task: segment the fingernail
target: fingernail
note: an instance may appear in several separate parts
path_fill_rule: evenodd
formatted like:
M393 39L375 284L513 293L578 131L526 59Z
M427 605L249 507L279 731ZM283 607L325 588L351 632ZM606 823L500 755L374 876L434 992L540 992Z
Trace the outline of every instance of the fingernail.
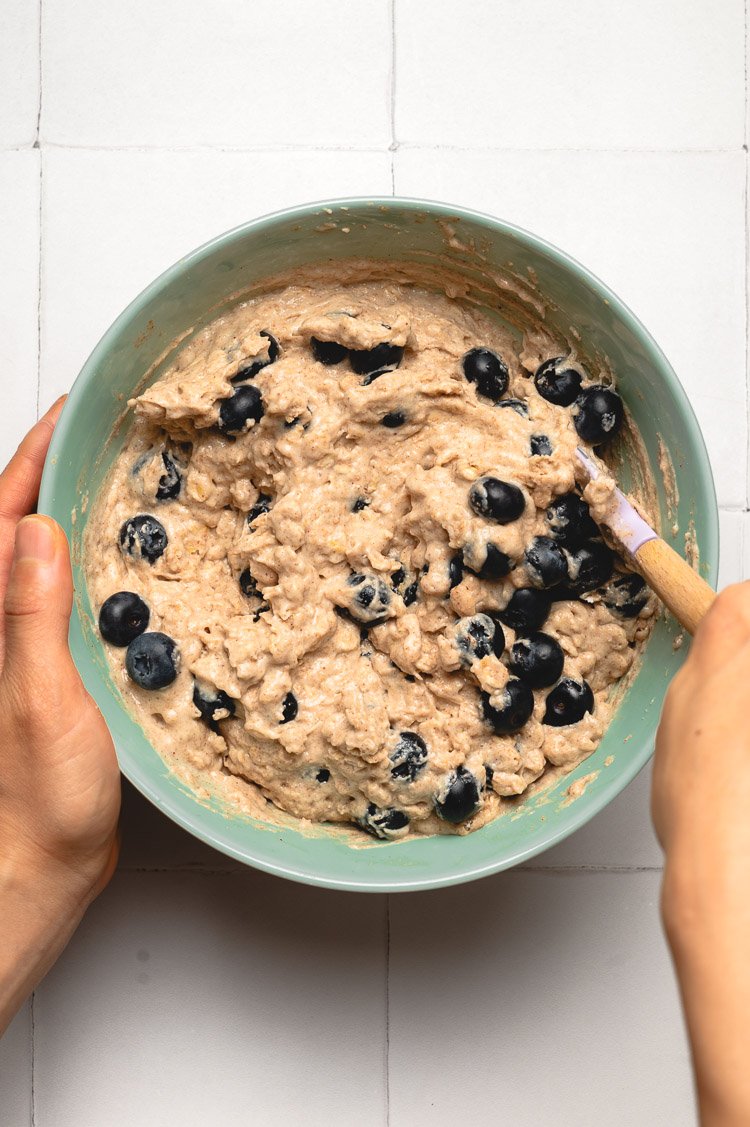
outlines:
M27 517L22 519L16 527L15 544L15 558L17 562L26 561L31 561L43 564L51 563L55 553L55 537L52 529L46 521L32 517Z

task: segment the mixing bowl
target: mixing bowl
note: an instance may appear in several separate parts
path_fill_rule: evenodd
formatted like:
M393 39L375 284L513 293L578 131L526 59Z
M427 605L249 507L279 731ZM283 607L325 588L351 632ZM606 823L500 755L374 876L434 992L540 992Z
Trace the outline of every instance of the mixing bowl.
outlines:
M650 758L660 707L670 679L684 659L686 647L674 649L677 624L660 616L635 675L597 751L576 770L546 792L518 803L490 824L469 836L445 836L353 847L351 830L320 827L304 829L290 817L273 826L233 813L218 796L200 799L172 774L124 707L110 680L81 571L81 537L92 501L121 445L129 422L122 419L125 402L146 375L187 331L201 328L263 278L311 262L357 257L448 265L481 289L491 271L501 270L533 282L549 304L547 318L553 326L577 328L587 354L608 357L645 445L646 454L658 483L660 442L672 457L680 503L670 514L667 490L659 488L662 527L677 525L676 546L694 529L704 577L715 584L718 555L717 507L708 457L693 411L670 365L644 327L611 291L574 260L533 235L484 214L433 202L388 198L335 200L283 211L253 221L220 236L178 261L131 303L98 343L75 383L53 437L42 484L39 509L57 519L71 539L77 596L69 637L73 656L113 735L122 771L162 812L207 843L243 862L288 878L328 887L364 891L394 891L433 888L470 880L512 866L543 851L588 821L624 788ZM596 773L575 802L566 793L572 781ZM501 314L504 300L513 301L512 289L487 298Z

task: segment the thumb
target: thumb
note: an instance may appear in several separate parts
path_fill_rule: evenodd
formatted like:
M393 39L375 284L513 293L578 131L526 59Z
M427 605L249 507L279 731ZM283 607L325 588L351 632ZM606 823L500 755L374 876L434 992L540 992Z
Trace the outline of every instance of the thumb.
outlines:
M16 683L23 681L27 689L49 688L50 679L57 681L72 663L68 648L68 631L73 595L73 583L67 539L59 525L50 518L38 514L22 518L16 527L13 563L5 597L3 678L10 676Z

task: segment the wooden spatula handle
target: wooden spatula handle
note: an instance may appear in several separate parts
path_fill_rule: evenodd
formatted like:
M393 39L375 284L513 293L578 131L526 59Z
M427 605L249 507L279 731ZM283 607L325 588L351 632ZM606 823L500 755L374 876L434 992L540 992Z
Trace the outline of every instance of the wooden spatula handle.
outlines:
M693 635L717 594L672 547L662 539L652 539L643 544L635 553L635 561L643 577L684 628Z

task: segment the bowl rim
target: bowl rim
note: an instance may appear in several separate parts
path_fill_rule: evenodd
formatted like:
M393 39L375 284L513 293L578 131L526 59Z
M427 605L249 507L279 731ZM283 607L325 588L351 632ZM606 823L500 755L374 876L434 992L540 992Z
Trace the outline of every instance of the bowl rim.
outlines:
M594 289L643 344L675 402L701 462L700 473L711 505L703 516L706 525L700 557L710 565L709 582L715 589L719 562L719 518L714 479L705 441L689 399L664 352L638 317L606 283L576 259L547 240L522 227L479 210L418 197L372 195L327 198L266 213L216 235L174 262L134 297L99 339L76 377L59 420L44 466L37 511L53 515L58 458L55 453L73 434L78 402L86 395L86 387L122 330L145 310L158 293L201 261L250 232L259 232L291 219L303 220L325 209L384 207L422 213L448 221L452 219L474 221L517 239L551 258ZM399 882L367 880L367 865L363 865L361 879L328 878L252 855L252 847L243 851L204 824L197 809L177 801L176 796L159 794L128 749L117 748L120 770L149 801L189 833L226 855L262 871L313 886L340 890L379 893L408 892L441 888L472 881L518 865L560 843L592 819L632 782L653 755L652 741L647 741L611 780L602 782L584 803L572 802L562 825L547 824L535 831L534 840L498 861L455 867L433 878L408 879L403 871L394 870Z

